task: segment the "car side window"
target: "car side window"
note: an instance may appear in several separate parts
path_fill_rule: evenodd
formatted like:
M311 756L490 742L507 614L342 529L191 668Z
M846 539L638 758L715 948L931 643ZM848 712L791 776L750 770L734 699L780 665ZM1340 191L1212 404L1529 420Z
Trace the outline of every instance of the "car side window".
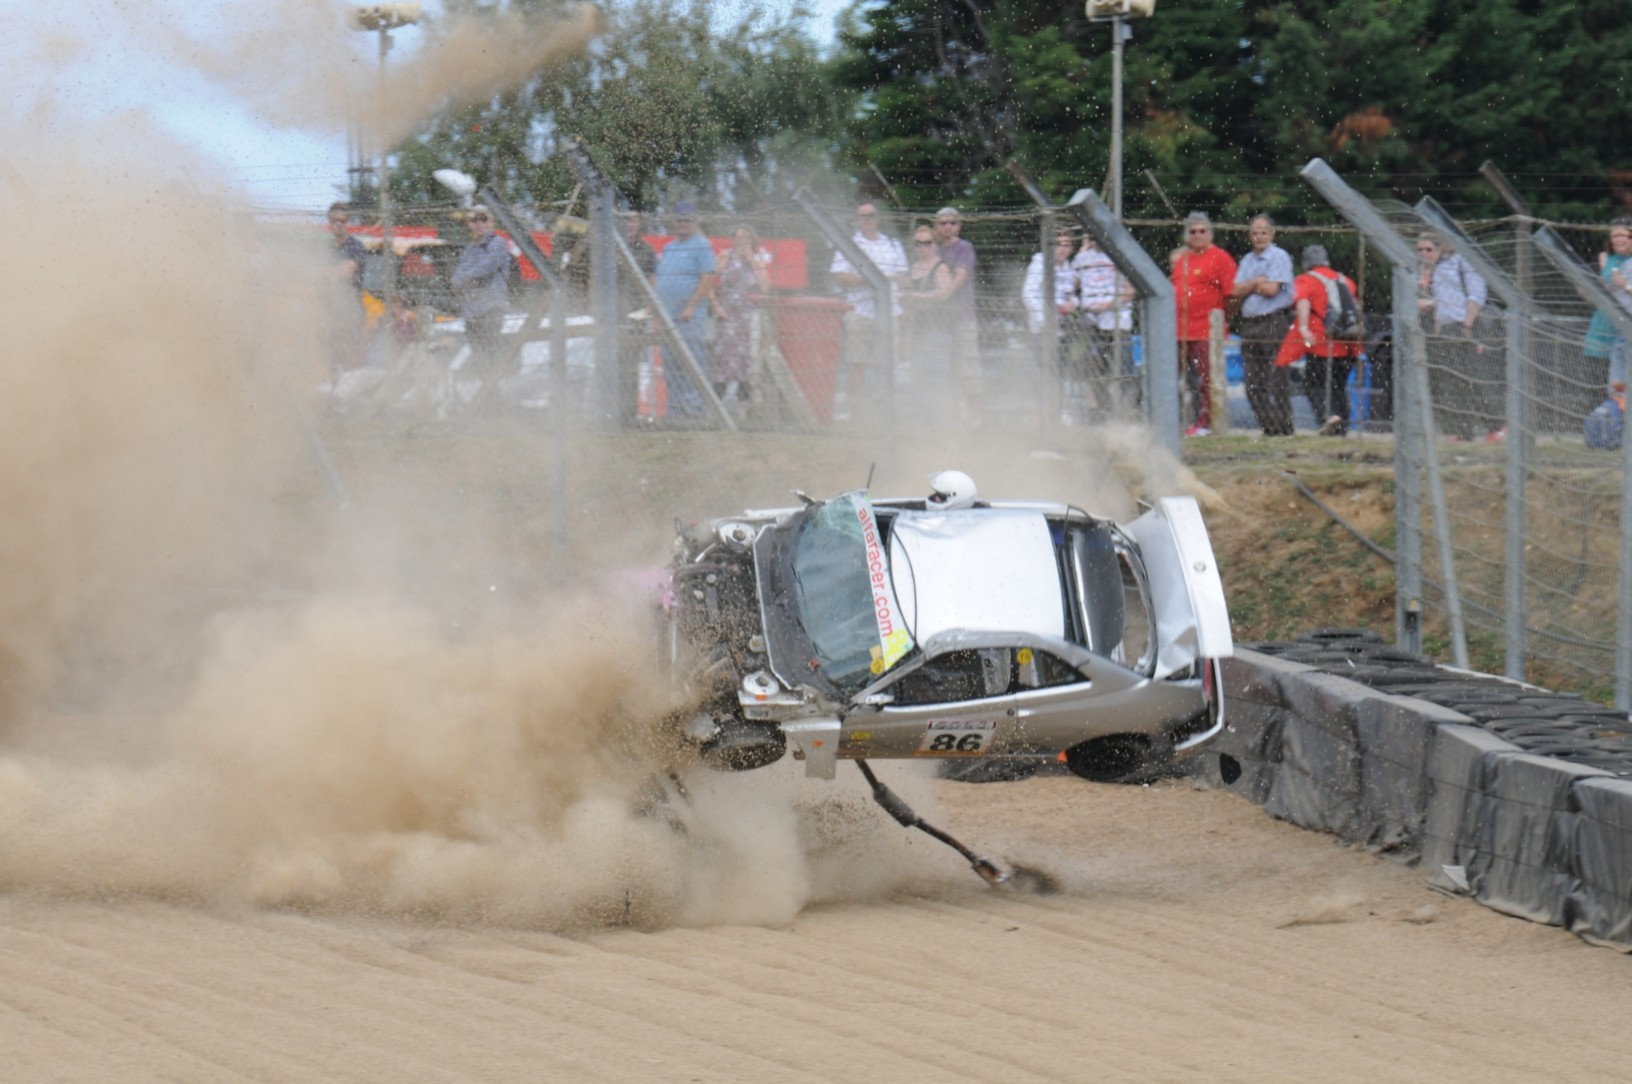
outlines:
M896 705L910 705L955 702L1000 695L1007 692L1010 682L1010 651L1006 649L955 650L928 660L920 667L905 675L890 688Z
M1022 647L1016 654L1017 668L1017 686L1021 689L1039 689L1084 682L1084 676L1069 664L1050 652Z

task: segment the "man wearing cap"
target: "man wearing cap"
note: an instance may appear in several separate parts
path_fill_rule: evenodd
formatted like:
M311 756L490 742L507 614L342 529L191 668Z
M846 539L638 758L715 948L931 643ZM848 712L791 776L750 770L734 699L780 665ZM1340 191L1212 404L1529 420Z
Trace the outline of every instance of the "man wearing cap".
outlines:
M1236 271L1233 296L1240 300L1240 333L1246 395L1265 436L1290 436L1293 432L1290 402L1289 370L1274 365L1275 356L1293 320L1293 266L1291 256L1274 242L1274 224L1267 214L1259 214L1249 221L1250 251L1242 256Z
M496 393L503 374L499 371L502 355L500 337L509 300L508 275L513 257L507 242L494 233L492 216L488 207L478 204L467 211L466 220L470 241L461 252L450 281L464 325L470 352L470 371L482 384L479 395L489 397Z
M1185 222L1185 246L1175 258L1172 275L1175 297L1181 373L1190 391L1194 406L1194 422L1185 432L1187 436L1211 436L1211 400L1209 346L1211 311L1224 308L1225 300L1233 292L1237 263L1223 249L1213 244L1213 231L1210 219L1204 212L1196 211L1187 216Z
M706 336L716 265L712 245L700 230L695 205L692 201L680 201L675 205L673 221L674 239L661 251L655 271L654 287L660 302L677 327L684 342L698 365L707 371ZM669 390L671 407L683 416L696 417L702 413L701 398L681 359L665 346L663 354L664 379Z
M830 276L844 291L845 299L851 307L844 320L844 354L836 397L836 414L842 415L848 411L847 398L861 391L861 375L870 373L874 382L882 379L883 374L877 372L876 293L867 280L841 252L835 252L830 265ZM906 275L909 263L900 241L880 231L877 205L864 201L856 210L856 229L851 240L892 284ZM902 314L897 289L892 285L892 314L898 321Z
M1307 358L1303 381L1305 393L1317 417L1323 419L1319 431L1322 436L1342 436L1347 432L1349 415L1346 386L1354 360L1361 348L1360 342L1332 338L1328 330L1330 304L1326 281L1340 281L1358 298L1354 281L1331 268L1326 250L1322 245L1310 245L1303 249L1300 260L1303 271L1294 281L1294 323L1286 334L1275 361L1276 366L1286 369L1303 357Z

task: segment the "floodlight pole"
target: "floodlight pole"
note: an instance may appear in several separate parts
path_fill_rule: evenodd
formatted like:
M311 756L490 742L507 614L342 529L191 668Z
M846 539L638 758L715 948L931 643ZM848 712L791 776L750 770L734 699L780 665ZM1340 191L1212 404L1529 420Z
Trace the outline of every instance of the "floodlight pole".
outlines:
M390 45L389 27L382 21L378 31L378 113L377 126L380 142L379 148L380 208L382 239L384 320L389 324L395 297L397 280L395 259L392 249L392 207L390 190L389 157L388 142L385 132L386 100L386 60Z
M1084 9L1089 22L1109 22L1112 31L1113 87L1113 113L1107 186L1110 190L1110 208L1119 222L1123 213L1123 122L1124 46L1131 33L1127 20L1150 16L1154 12L1155 0L1085 0Z
M389 150L386 129L387 100L386 61L391 44L390 30L419 23L421 7L417 2L375 4L355 7L349 13L352 28L378 32L378 85L376 126L379 143L379 208L382 230L382 255L384 272L382 290L385 309L384 318L389 321L396 293L396 267L392 245L392 206L390 193Z
M1123 213L1123 78L1124 48L1126 32L1123 19L1119 14L1111 19L1113 43L1113 119L1110 152L1110 165L1112 181L1111 208L1116 220L1121 221Z

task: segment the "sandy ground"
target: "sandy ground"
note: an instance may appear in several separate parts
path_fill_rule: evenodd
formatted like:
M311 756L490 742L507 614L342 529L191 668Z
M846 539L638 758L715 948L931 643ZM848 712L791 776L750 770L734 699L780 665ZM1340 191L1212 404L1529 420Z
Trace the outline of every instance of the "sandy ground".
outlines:
M423 923L403 918L12 894L0 899L0 1034L10 1080L320 1080L1285 1079L1623 1079L1632 1049L1623 1014L1631 962L1621 954L1427 890L1417 872L1272 820L1241 799L1178 782L1130 789L1049 778L991 786L933 783L943 822L978 848L1049 868L1066 886L1057 896L1020 896L987 889L952 853L913 833L907 845L927 871L912 889L869 900L813 905L788 923L554 933L496 925Z

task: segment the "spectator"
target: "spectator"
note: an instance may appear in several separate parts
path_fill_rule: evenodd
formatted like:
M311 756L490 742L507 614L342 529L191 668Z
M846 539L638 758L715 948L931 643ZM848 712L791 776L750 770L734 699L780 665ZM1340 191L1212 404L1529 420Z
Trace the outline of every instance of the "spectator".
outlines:
M1611 224L1608 236L1608 249L1599 255L1599 269L1606 288L1625 307L1632 308L1632 267L1625 266L1632 257L1632 218L1617 218ZM1595 310L1589 327L1584 351L1588 357L1609 361L1607 384L1612 387L1617 381L1624 383L1626 376L1627 340L1617 332L1614 324L1606 313Z
M562 248L559 271L569 287L575 302L575 308L587 309L593 282L595 253L587 229L574 235L563 229L557 232L557 242ZM634 257L641 274L650 284L657 264L657 254L641 235L642 221L639 211L626 211L617 214L626 246ZM623 317L648 305L647 294L630 275L628 267L621 260L617 261L619 310Z
M327 213L329 228L334 246L334 257L339 275L349 278L353 291L361 295L363 268L366 252L362 242L350 231L351 206L343 202L336 202L330 206Z
M851 307L844 319L844 348L836 395L836 417L847 417L852 383L860 391L861 374L870 372L877 381L884 375L876 372L876 299L874 290L867 280L841 252L835 252L829 268L832 280L844 290L845 299ZM900 242L880 231L877 206L866 201L856 208L856 227L852 241L883 275L897 283L906 276L909 262ZM899 320L903 313L898 286L892 289L892 315Z
M923 392L921 405L929 415L939 416L962 400L949 377L953 349L953 324L946 311L956 288L956 277L940 256L940 243L931 227L920 225L913 231L913 255L900 294L906 316L904 340L909 363Z
M1318 432L1324 436L1342 436L1348 432L1349 416L1347 385L1355 358L1362 348L1359 340L1335 339L1329 332L1330 303L1326 280L1341 282L1353 294L1357 294L1354 280L1331 269L1326 249L1319 245L1309 245L1301 253L1300 266L1304 272L1294 282L1294 326L1286 333L1275 363L1284 372L1299 357L1307 357L1303 381L1304 391L1317 418L1323 419Z
M1476 339L1474 329L1480 309L1487 303L1486 282L1466 260L1433 234L1423 234L1417 241L1419 260L1418 301L1423 330L1427 336L1430 388L1435 416L1441 431L1452 439L1471 440L1482 431L1489 442L1505 440L1499 413L1489 408L1489 398L1501 380L1499 352Z
M1021 300L1027 312L1029 327L1033 335L1053 335L1058 345L1058 363L1062 386L1062 423L1068 425L1087 420L1091 397L1084 370L1086 359L1077 331L1079 327L1079 276L1073 264L1077 243L1069 231L1062 231L1055 237L1052 254L1037 252L1031 257L1022 285ZM1052 304L1044 303L1045 262L1048 258L1054 262L1054 286Z
M1246 396L1265 436L1290 436L1293 432L1289 370L1275 364L1276 355L1293 321L1293 267L1290 255L1274 242L1274 223L1268 215L1260 214L1249 220L1250 249L1238 264L1232 293L1240 302L1240 333Z
M714 291L716 264L711 243L701 233L694 203L680 200L674 208L674 239L662 251L656 267L654 285L659 301L676 325L682 339L703 372L709 371L705 345L709 320L709 304ZM666 346L663 352L664 378L668 388L670 407L683 417L699 417L702 410L701 399L682 361Z
M715 392L726 403L747 402L750 392L753 330L751 296L768 294L771 286L769 272L772 256L768 250L760 247L754 231L746 225L737 225L732 232L733 246L721 259L714 299L717 320L712 371Z
M633 256L640 275L646 280L647 286L653 282L657 263L657 255L651 245L645 241L642 233L643 221L639 211L619 212L618 218L621 224L625 245ZM626 265L620 263L619 288L620 315L625 316L648 306L648 293L630 273Z
M1094 383L1105 384L1111 371L1111 360L1119 348L1117 341L1119 334L1132 334L1134 287L1116 268L1109 256L1099 249L1091 236L1083 236L1080 250L1073 259L1073 266L1078 272L1079 294L1088 351L1086 364L1091 397L1103 406L1108 406L1111 400L1109 387L1093 388ZM1122 375L1122 366L1117 364L1116 373Z
M1212 224L1206 213L1197 211L1187 215L1185 222L1185 249L1176 257L1172 278L1176 296L1178 335L1181 372L1193 402L1194 421L1185 431L1187 436L1211 436L1210 367L1209 358L1210 312L1224 309L1225 300L1233 291L1236 272L1235 260L1214 243Z
M336 275L348 281L350 288L349 298L333 298L332 339L330 349L331 375L362 364L365 353L364 340L365 316L362 300L363 270L366 252L362 242L350 232L351 209L349 204L337 201L328 208L327 216Z
M974 286L977 252L971 243L961 238L961 213L955 208L943 207L936 214L935 234L940 246L939 257L953 275L953 291L947 302L946 313L950 323L953 370L960 396L966 404L978 378L978 362L979 352L977 310Z
M1133 324L1133 301L1135 294L1133 286L1116 268L1110 257L1100 250L1091 236L1084 236L1079 250L1073 259L1073 267L1078 271L1081 306L1089 321L1090 328L1102 336L1098 341L1106 346L1114 331L1132 332Z
M466 213L470 241L461 252L450 279L470 349L471 372L481 384L478 395L489 398L496 395L503 375L499 370L503 359L500 338L509 301L508 278L513 257L506 241L494 233L492 215L488 208L478 203Z

